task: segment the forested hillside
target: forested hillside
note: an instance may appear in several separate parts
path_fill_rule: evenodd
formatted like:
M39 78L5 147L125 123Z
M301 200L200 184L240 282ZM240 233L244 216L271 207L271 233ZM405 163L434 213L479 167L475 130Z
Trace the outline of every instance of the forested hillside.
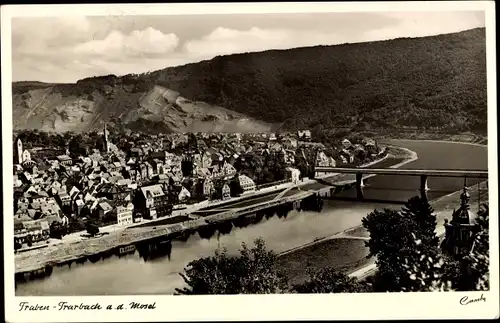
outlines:
M485 28L480 28L458 33L421 38L405 38L387 41L279 50L217 57L209 61L161 70L147 76L149 81L182 92L186 97L211 103L271 122L286 122L284 126L295 128L320 126L327 127L398 127L402 126L433 127L450 130L485 130L487 122Z
M485 28L480 28L458 33L420 38L405 38L385 41L301 48L219 56L211 60L170 68L140 75L107 76L84 79L74 84L55 85L32 82L14 83L14 119L16 128L41 127L58 131L98 128L101 122L113 120L130 124L132 128L152 123L160 130L163 125L173 131L194 131L198 129L237 131L245 124L244 129L274 129L271 125L282 124L288 129L310 128L320 132L326 129L354 129L358 131L407 127L415 127L449 132L462 131L485 132L487 123ZM253 117L255 121L246 121L246 116Z

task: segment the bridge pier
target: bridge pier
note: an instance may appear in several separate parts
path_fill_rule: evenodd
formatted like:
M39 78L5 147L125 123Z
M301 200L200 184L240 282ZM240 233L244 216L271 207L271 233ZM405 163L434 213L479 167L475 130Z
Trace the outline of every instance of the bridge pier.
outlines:
M427 178L429 177L426 175L421 175L420 178L420 188L421 198L427 200L427 191L429 190Z
M363 200L364 198L362 189L364 186L362 175L364 175L363 174L359 172L357 173L356 174L356 185L357 197L359 200Z

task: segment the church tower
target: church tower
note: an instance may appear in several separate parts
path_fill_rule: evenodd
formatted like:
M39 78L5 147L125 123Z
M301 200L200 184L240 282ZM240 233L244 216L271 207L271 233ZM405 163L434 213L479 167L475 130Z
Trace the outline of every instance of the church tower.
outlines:
M16 142L16 161L18 164L22 164L23 162L23 146L22 141L18 138Z
M442 248L451 255L458 256L462 256L468 254L472 248L475 236L478 230L478 226L475 220L475 214L470 209L470 196L465 186L460 197L461 203L459 210L453 210L452 219L449 223L445 219L445 240L443 241Z
M104 148L106 153L109 153L110 148L109 145L109 141L107 128L107 124L105 122L104 129Z

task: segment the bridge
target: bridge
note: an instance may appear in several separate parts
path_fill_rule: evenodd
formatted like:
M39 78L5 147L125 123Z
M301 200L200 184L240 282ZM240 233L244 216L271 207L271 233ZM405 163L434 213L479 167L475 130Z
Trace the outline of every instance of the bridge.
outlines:
M488 179L488 170L467 170L445 169L410 169L388 168L346 168L324 167L316 167L315 172L346 174L356 174L356 187L358 199L363 199L362 187L364 186L363 181L363 175L393 175L416 176L420 176L420 192L422 198L427 199L427 191L429 190L427 182L427 177L447 177L470 178L481 178Z

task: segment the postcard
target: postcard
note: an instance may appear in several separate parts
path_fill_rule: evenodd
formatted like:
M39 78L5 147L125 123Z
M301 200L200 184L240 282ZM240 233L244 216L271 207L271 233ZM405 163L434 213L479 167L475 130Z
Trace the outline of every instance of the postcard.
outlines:
M249 320L470 319L499 318L496 51L494 1L406 2L378 2L37 5L2 6L2 88L4 247L6 322L105 322Z

